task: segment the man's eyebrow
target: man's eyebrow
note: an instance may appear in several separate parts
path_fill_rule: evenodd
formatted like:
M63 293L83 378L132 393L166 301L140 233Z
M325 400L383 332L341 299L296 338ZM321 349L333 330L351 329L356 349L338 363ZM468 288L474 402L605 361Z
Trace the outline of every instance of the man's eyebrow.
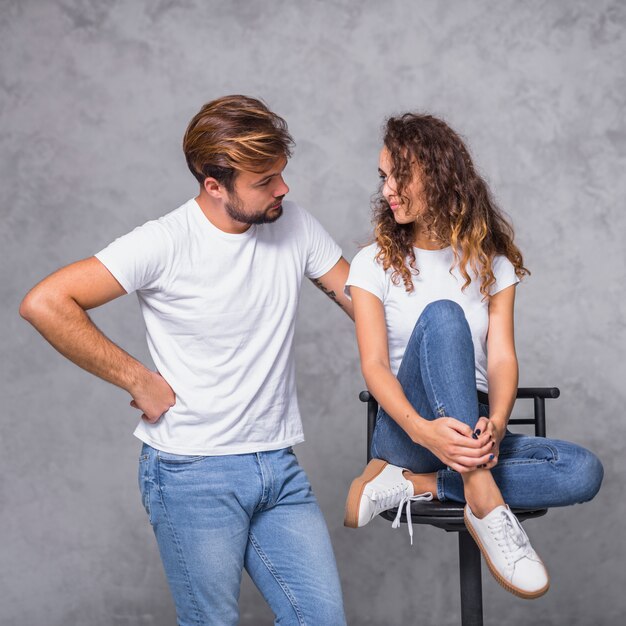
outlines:
M254 182L253 185L256 185L265 182L269 180L273 177L277 175L278 174L273 174L266 176L259 180Z
M264 183L268 181L272 178L278 176L283 172L281 171L282 172L277 172L266 176L259 180L252 183L253 187Z

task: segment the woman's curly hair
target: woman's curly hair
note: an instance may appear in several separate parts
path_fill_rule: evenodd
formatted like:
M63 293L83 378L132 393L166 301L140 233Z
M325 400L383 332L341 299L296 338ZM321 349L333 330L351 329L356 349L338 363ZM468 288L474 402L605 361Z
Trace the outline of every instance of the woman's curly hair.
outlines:
M475 170L467 148L459 136L444 121L429 115L407 113L387 120L383 143L391 155L392 171L387 173L395 178L396 193L410 210L410 200L405 192L418 173L422 182L425 210L419 217L430 236L444 245L451 245L454 256L454 263L465 280L462 290L473 280L468 269L480 280L480 292L486 298L495 280L491 265L495 255L503 255L511 261L519 278L531 273L524 267L521 252L513 242L513 229L492 198L486 182ZM386 270L393 267L392 280L396 285L402 280L408 293L415 289L410 275L419 273L413 248L414 234L414 222L398 225L383 194L382 185L373 201L374 237L380 248L376 258Z

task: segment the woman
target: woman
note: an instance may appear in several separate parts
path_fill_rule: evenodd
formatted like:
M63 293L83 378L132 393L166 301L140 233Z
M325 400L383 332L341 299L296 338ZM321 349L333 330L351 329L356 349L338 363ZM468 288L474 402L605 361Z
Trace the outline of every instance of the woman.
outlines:
M602 464L592 453L571 443L510 433L506 430L519 382L513 330L515 286L528 272L513 239L513 231L491 197L485 181L477 174L464 142L445 122L428 115L405 114L388 120L378 166L383 186L375 202L375 242L361 250L353 261L346 288L353 299L362 370L368 388L381 404L372 440L372 461L352 484L346 505L346 526L361 527L387 508L402 507L417 499L435 499L465 502L465 521L496 579L508 590L524 598L538 598L548 590L550 577L509 507L561 507L590 499L598 492L603 476Z

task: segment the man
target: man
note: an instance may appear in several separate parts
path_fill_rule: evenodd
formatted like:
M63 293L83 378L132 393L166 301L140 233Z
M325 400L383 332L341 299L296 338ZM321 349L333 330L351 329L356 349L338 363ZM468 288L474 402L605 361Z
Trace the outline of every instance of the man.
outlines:
M160 219L144 224L92 257L60 269L34 287L25 298L19 311L58 351L84 369L130 392L132 405L143 413L135 434L143 443L139 472L142 500L152 524L175 603L179 624L237 624L241 573L245 567L282 624L345 624L339 580L326 526L307 478L290 447L304 440L296 394L292 342L302 276L310 278L352 317L352 306L342 290L349 270L338 246L310 214L284 199L289 190L282 177L293 143L284 121L256 99L231 95L206 104L189 124L183 145L188 166L200 184L199 195ZM151 371L100 333L85 311L136 290L147 329L148 344L157 372Z

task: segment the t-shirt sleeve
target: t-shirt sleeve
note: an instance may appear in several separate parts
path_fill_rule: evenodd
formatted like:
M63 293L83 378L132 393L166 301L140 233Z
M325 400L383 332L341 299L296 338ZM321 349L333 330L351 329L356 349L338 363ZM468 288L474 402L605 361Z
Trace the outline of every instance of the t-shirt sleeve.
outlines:
M301 210L304 220L307 236L307 251L305 271L305 275L309 278L314 279L324 275L339 261L342 255L342 251L339 246L323 227L311 214L304 210Z
M171 239L163 226L157 221L150 221L127 234L119 237L95 255L105 266L128 293L157 287L164 279L167 269L170 265L173 245Z
M512 285L519 283L520 281L519 277L516 275L514 267L510 260L506 257L502 255L497 255L492 262L492 269L496 282L490 287L490 295L494 295L500 291Z
M344 291L347 296L351 298L350 289L351 286L359 287L371 293L383 301L385 290L385 273L382 267L375 259L375 251L370 247L362 250L356 255L352 261L349 274Z

